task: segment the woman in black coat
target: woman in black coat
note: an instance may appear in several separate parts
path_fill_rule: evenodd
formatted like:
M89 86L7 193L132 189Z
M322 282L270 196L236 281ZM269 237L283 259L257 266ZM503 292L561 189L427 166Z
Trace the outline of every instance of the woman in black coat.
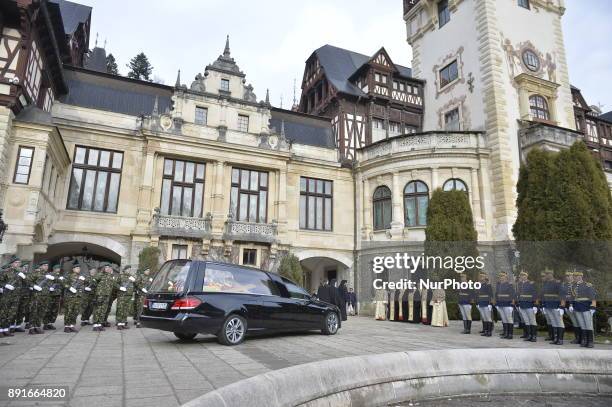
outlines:
M347 280L342 280L340 285L338 288L338 304L336 304L340 309L341 317L342 321L346 321L347 319L346 303L348 298L348 290L346 286Z

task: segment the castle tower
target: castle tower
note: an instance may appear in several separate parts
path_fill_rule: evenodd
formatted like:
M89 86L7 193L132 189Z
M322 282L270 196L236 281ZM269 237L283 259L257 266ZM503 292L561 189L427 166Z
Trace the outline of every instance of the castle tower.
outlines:
M490 173L492 196L493 229L491 233L495 240L512 239L511 229L516 216L516 184L521 157L520 132L525 126L534 124L556 128L575 129L575 123L561 22L565 9L563 0L404 0L404 18L407 29L407 39L413 50L413 76L426 80L425 93L425 112L423 130L473 130L486 132L487 146L491 151Z

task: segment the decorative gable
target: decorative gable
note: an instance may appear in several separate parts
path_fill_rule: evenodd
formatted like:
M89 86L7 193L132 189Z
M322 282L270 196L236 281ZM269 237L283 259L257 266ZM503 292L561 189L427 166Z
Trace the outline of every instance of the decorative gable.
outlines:
M388 69L393 71L397 71L397 69L386 51L383 46L381 49L377 51L369 61L369 64L374 65L380 67L384 67Z

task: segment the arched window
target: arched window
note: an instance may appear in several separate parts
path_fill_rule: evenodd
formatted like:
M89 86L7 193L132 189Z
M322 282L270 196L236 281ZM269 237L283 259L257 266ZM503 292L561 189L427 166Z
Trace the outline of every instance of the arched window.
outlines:
M409 227L420 226L426 226L427 222L427 212L429 197L427 185L421 181L413 181L408 183L404 189L404 199L405 221L405 225Z
M468 190L467 186L462 180L455 178L453 178L446 181L443 186L443 190L446 191L450 191L454 190L463 191L467 192Z
M374 230L380 230L389 229L392 218L392 205L391 192L389 188L385 186L380 186L375 191L373 196L374 214Z
M529 99L530 104L530 108L531 114L534 119L545 120L550 120L549 108L547 100L543 96L539 95L532 95Z

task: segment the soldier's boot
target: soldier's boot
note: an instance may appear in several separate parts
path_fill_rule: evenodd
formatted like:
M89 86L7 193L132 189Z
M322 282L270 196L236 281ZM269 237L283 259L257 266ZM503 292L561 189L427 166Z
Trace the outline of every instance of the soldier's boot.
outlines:
M137 328L141 328L141 323L139 322L135 322L135 327Z
M546 341L550 341L554 340L554 336L553 327L551 325L547 325L548 331L548 337L544 340Z
M107 321L103 323L102 326L105 327L111 327L111 323Z
M10 329L4 331L4 336L9 337L15 336L14 335L11 331Z
M494 329L494 322L490 321L488 323L488 329L486 337L491 337Z
M574 340L571 341L571 344L579 344L581 343L582 331L580 327L574 327L574 333L575 337Z
M32 327L30 322L26 322L25 325L24 329L18 332L25 332L25 330L29 330Z
M29 335L33 335L36 334L36 328L31 327L31 328L28 329L28 333Z
M86 321L81 321L81 326L86 326L90 324L89 321L85 320Z
M43 326L43 330L49 330L50 328L49 329L49 324L44 324Z
M558 329L557 327L553 327L553 339L550 341L548 342L551 344L556 344L556 343L558 339Z
M525 339L523 340L528 341L530 337L530 326L523 324L523 335L519 338Z
M558 345L563 345L564 335L565 328L558 328L557 339L557 341L553 344Z
M587 330L583 330L582 333L580 346L583 347L587 347L588 341L589 331Z
M25 332L25 329L20 326L18 326L14 328L14 332Z
M514 324L512 323L508 323L508 328L507 337L506 335L505 339L513 339L513 332Z
M462 320L463 324L463 331L460 333L464 334L466 333L467 327L467 323L466 323L467 321L466 320Z
M503 330L503 331L499 336L500 338L504 338L507 334L507 324L502 322Z
M64 329L64 333L70 333L72 332L69 326L65 326Z
M125 330L130 329L127 322L125 324L124 322L123 329Z
M466 325L467 325L465 334L471 334L471 328L472 322L473 321L470 320L466 321ZM138 325L140 325L139 323Z
M480 332L478 333L482 336L485 336L483 335L481 335L487 333L486 332L486 327L487 323L483 321L482 322L482 328Z
M530 342L537 342L538 325L534 325L532 327L531 325L531 330L532 334L530 340Z
M594 346L594 330L588 330L587 333L587 343L586 347L589 348L593 348Z

